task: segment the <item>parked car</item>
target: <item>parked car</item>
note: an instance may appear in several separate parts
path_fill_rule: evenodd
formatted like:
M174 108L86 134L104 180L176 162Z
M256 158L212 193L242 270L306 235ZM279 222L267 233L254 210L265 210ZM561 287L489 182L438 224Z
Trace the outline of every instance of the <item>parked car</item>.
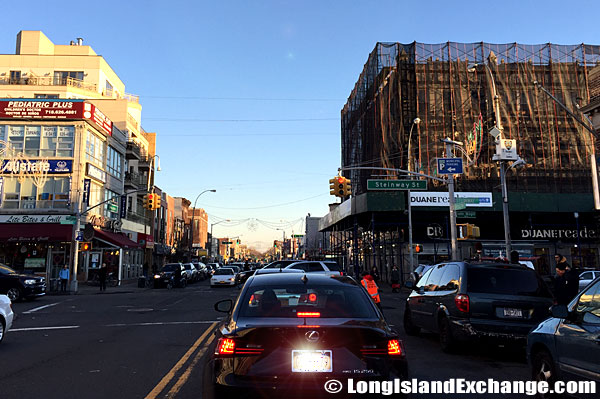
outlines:
M191 263L184 263L183 265L186 273L187 275L187 280L190 284L191 283L198 281L198 271L195 266Z
M7 295L12 302L16 302L22 299L33 299L33 298L45 295L46 287L46 283L45 278L33 275L19 273L4 264L0 264L0 295Z
M552 307L552 317L544 321L528 334L527 354L533 380L540 381L547 381L552 386L555 381L586 380L594 380L596 384L600 382L600 289L600 276L589 285L568 305L557 305ZM591 395L582 395L583 398Z
M241 394L251 393L275 395L279 397L323 397L323 385L329 380L345 381L349 378L360 380L389 380L407 378L407 361L403 343L361 286L348 277L277 272L253 275L245 284L238 300L226 299L215 304L215 309L227 315L216 330L216 338L208 350L215 355L208 357L204 382L208 397L222 398L237 397Z
M229 285L236 286L236 274L232 268L225 267L217 270L211 278L210 282L210 286L212 287L224 285Z
M335 262L313 261L298 261L285 267L285 269L295 269L302 270L307 273L316 273L333 276L334 275L341 276L344 274L340 267Z
M164 265L158 273L154 275L154 288L166 287L166 288L170 289L174 287L178 287L185 288L187 284L187 274L183 264L179 263L170 263Z
M11 328L14 316L12 309L12 303L9 297L5 295L0 295L0 342L1 344L7 331Z
M600 271L585 271L580 274L579 279L579 290L581 291L587 286L594 280L598 277L600 277Z
M528 332L549 316L549 309L553 302L553 297L546 285L535 271L521 265L492 263L472 264L464 262L451 262L435 265L426 272L416 285L409 281L404 285L413 289L406 302L404 317L404 328L408 335L415 335L422 329L439 333L441 346L444 351L452 351L459 343L475 339L488 339L513 343L525 343Z
M433 265L419 264L415 269L412 275L413 281L416 284L422 277L425 272L433 267Z
M277 260L279 261L274 261L268 264L261 269L273 269L280 268L282 269L289 265L298 261L299 260Z
M196 268L198 272L198 279L202 281L209 277L211 275L207 267L208 266L201 262L197 262L193 264Z

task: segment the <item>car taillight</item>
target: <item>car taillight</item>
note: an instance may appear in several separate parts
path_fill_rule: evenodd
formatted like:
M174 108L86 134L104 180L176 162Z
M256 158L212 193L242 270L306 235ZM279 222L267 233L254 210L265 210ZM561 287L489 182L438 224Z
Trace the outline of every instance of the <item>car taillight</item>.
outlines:
M220 338L215 349L215 356L219 357L242 356L259 355L263 353L264 349L259 345L245 345L242 343L237 342L231 338Z
M316 318L320 317L320 312L298 312L297 315L297 317L311 317Z
M455 303L459 311L466 313L470 312L470 303L469 296L465 294L459 294L455 296Z
M364 356L383 356L387 355L396 357L397 356L404 356L404 350L403 346L402 341L396 339L392 339L387 341L387 348L385 347L386 343L384 342L379 345L363 346L360 353Z
M340 276L344 276L344 272L342 271L340 271Z
M227 338L220 338L217 344L215 352L215 355L224 356L228 355L232 355L234 354L235 346L235 342L233 339Z
M388 355L398 356L403 354L402 347L398 339L388 340Z

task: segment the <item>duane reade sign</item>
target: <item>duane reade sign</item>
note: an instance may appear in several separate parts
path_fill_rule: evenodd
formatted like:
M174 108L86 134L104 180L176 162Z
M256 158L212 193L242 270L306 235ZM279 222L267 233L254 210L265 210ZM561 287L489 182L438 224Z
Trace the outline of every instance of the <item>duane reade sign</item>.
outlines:
M449 207L449 194L446 192L417 192L415 193L411 192L410 198L411 206L445 207ZM463 202L468 207L493 207L492 197L492 193L480 192L457 192L455 195L455 203Z

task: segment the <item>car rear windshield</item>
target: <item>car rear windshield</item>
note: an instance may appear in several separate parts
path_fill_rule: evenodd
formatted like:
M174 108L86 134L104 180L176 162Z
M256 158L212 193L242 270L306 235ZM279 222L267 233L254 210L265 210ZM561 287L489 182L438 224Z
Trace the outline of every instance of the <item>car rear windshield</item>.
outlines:
M233 275L234 273L232 269L226 268L221 268L215 272L215 275Z
M377 316L369 299L359 287L353 286L323 286L289 285L285 286L260 286L252 287L245 293L239 313L239 317L264 317L301 318L302 312L307 312L314 317L325 318L376 318Z
M467 291L475 293L484 293L548 297L552 296L545 284L533 270L527 269L517 269L497 267L491 268L478 267L468 268L467 277Z
M342 270L339 265L335 262L325 262L325 264L330 271L340 271Z

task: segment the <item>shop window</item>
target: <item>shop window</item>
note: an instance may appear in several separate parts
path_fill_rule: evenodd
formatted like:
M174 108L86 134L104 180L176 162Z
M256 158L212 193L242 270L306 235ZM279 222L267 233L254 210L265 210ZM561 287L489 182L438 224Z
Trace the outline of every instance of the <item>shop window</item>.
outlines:
M68 178L58 178L49 177L47 181L39 188L34 185L32 179L26 179L22 184L18 182L17 178L9 177L4 177L4 198L2 199L1 208L6 209L65 209L69 207L70 203L69 198L70 186Z
M20 152L22 152L24 148L24 143L25 131L24 126L8 126L8 141L13 150Z
M21 192L20 190L21 198L21 209L36 209L36 201L37 187L33 183L32 179L26 179L21 185Z
M121 153L120 153L112 147L109 146L107 153L107 172L116 177L120 179L122 175L122 163L123 157Z
M25 126L25 142L24 151L25 155L34 157L38 157L40 153L41 126Z

